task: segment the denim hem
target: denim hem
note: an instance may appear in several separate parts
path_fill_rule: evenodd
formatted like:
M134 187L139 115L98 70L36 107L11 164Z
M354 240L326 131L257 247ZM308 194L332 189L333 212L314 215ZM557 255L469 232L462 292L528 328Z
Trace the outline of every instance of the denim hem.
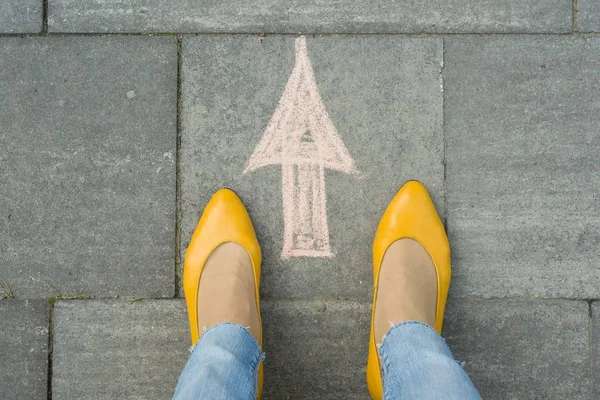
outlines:
M425 327L432 331L437 335L439 335L437 331L432 327L429 325L419 321L412 320L408 320L397 324L391 323L391 327L388 331L383 337L381 343L377 345L379 355L382 356L381 353L381 347L383 347L383 345L388 336L394 330L399 327L407 325L417 325Z
M249 394L253 397L251 398L256 398L258 394L259 382L258 383L259 375L259 367L261 363L264 359L265 358L265 354L262 350L258 352L258 357L257 357L252 361L251 368L253 372L255 385L253 393Z
M253 362L252 367L255 368L262 362L263 362L266 357L266 355L254 337L247 328L238 324L227 322L223 322L225 323L220 323L204 330L198 341L199 342L206 333L220 327L225 326L231 326L235 328L243 330L252 340L253 342L259 350L259 356L256 361ZM190 353L196 347L197 343L191 348Z
M256 340L253 336L249 331L248 329L238 324L233 323L229 322L223 322L205 329L203 329L203 331L198 340L195 344L190 347L189 352L192 353L198 343L207 332L211 331L216 328L224 326L233 326L233 327L242 329L248 333L256 345L261 351L262 353L262 349L260 349L260 345L256 342ZM264 355L263 358L264 360Z

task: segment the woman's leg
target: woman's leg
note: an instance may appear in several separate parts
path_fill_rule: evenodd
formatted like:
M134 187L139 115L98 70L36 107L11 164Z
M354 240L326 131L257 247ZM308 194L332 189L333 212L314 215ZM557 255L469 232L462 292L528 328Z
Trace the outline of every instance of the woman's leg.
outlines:
M259 308L259 290L261 257L260 248L249 216L239 197L232 190L222 189L217 192L206 206L187 249L184 268L183 285L186 298L192 343L195 347L181 376L174 395L174 399L249 400L260 398L262 386L262 332Z
M463 369L455 359L444 340L434 329L427 325L416 321L407 321L392 327L384 338L379 350L383 379L384 399L461 400L481 399L480 395L470 379Z
M222 323L206 330L192 351L190 358L182 373L174 395L174 400L226 399L255 400L258 389L258 368L263 358L263 354L258 344L251 334L242 326L229 323Z
M459 400L481 399L478 392L468 376L454 358L443 338L435 331L438 288L435 266L427 251L416 241L409 239L401 239L390 245L383 258L379 278L379 294L376 301L374 320L374 329L381 367L383 388L383 399L413 399L426 400L430 399Z

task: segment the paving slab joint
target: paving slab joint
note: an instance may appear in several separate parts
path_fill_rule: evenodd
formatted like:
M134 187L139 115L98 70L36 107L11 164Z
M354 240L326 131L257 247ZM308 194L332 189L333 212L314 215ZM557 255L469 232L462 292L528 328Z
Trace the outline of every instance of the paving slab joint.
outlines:
M442 38L442 59L439 74L440 72L440 82L442 94L442 118L443 152L443 221L446 232L448 232L447 193L447 138L446 115L446 105L447 99L445 87L445 78L446 52L446 40Z
M48 351L47 372L47 399L52 400L52 382L53 360L53 347L54 325L54 309L56 298L51 298L48 300L49 304L49 309L48 332L48 343L47 347Z
M579 32L580 30L579 14L578 5L578 0L573 0L573 5L572 26L572 31L575 32Z
M593 304L596 300L588 300L589 320L589 345L590 353L589 357L590 369L590 399L593 400L595 392L595 360L596 356L594 334L594 321Z
M305 33L304 36L311 37L396 37L403 39L434 39L457 38L483 38L506 37L546 37L569 36L575 34L587 37L596 37L600 35L600 31L596 30L592 30L580 32L579 29L579 17L577 24L578 30L569 32L474 32L470 33L466 32L442 32L430 33L426 32L412 33L395 32L387 33L352 32L312 33ZM259 36L264 39L268 36L293 37L299 36L299 33L286 33L288 32L263 34L262 32L230 32L225 33L217 32L195 32L189 33L161 32L55 32L42 30L37 33L0 33L0 38L7 37L27 38L32 37L123 37L131 36L134 37L173 37L177 39L193 38L198 37L213 37L218 36L222 37L243 36Z
M175 240L175 269L174 273L175 285L174 298L179 297L180 291L180 284L182 279L181 272L182 270L181 265L182 261L181 256L181 178L182 163L181 156L181 135L182 131L181 127L182 103L182 41L182 37L178 35L177 42L177 103L176 126L177 133L176 138L176 152L175 156L176 160L176 203Z
M594 30L580 32L579 27L579 19L577 19L577 29L570 32L496 32L474 33L454 33L450 32L438 33L429 33L425 32L417 33L404 33L400 32L388 33L348 32L313 34L309 32L303 36L320 37L397 37L401 39L435 39L458 38L483 38L506 37L558 37L571 36L594 37L600 36L600 31ZM0 38L66 37L174 37L178 39L200 37L223 36L221 37L262 35L262 32L244 32L230 33L208 32L184 33L142 32L47 32L43 30L38 33L0 33ZM270 33L269 36L293 37L297 37L299 33Z
M42 9L42 27L41 34L44 35L48 33L48 4L49 0L43 0Z

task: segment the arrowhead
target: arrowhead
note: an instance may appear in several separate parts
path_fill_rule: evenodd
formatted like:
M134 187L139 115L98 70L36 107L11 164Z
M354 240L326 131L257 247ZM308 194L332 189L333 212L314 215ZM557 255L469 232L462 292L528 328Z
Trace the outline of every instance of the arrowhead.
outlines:
M284 164L300 164L304 163L321 164L326 168L348 173L356 172L355 164L337 131L323 103L308 54L306 40L303 36L295 40L295 65L274 113L261 139L247 163L244 173L267 165Z

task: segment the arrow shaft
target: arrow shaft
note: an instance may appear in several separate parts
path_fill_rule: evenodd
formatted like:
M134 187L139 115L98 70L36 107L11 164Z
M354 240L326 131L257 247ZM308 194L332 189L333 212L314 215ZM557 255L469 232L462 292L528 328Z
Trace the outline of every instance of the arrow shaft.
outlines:
M323 166L311 163L305 163L296 165L282 165L282 185L284 224L284 235L282 255L284 259L300 256L321 257L332 257L329 241L329 234L326 209L325 175Z

